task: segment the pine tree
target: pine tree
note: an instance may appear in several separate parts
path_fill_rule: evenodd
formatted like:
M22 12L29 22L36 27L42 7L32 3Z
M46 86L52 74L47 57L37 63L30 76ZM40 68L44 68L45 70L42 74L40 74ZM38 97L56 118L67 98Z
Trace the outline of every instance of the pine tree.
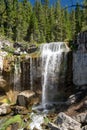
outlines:
M13 8L13 0L7 0L6 4L5 2L6 6L5 4L6 8L6 18L4 24L5 35L10 38L12 38L13 32L12 32L13 18L12 12Z
M29 26L27 32L27 37L26 37L28 41L33 41L31 42L37 41L38 43L39 39L39 36L40 38L39 33L38 24L37 19L34 13L33 11L30 17L30 19Z
M45 15L44 10L44 6L42 6L41 2L36 1L34 9L34 11L38 21L38 25L40 37L39 41L40 43L45 42L46 42L46 37L45 39L46 33L45 35L46 30L45 32L46 28L45 30L46 26Z
M83 15L82 20L82 31L83 31L87 30L87 8L84 8L83 13L82 17ZM84 0L83 2L84 6L87 6L87 0Z
M75 12L73 9L70 14L70 19L71 31L71 39L75 39L76 29L76 25Z
M86 8L83 10L81 9L78 3L77 3L75 11L73 8L71 11L65 10L61 7L60 0L57 0L56 4L54 6L50 6L49 4L49 0L36 0L35 4L33 5L30 4L29 0L0 0L0 35L4 35L14 40L15 41L21 41L25 40L25 41L42 43L42 42L61 41L67 39L69 40L74 38L81 30L87 29L87 10ZM84 0L84 5L86 6L87 4L87 0Z
M55 25L54 30L55 28L54 36L55 34L55 39L53 40L57 41L61 41L62 37L62 28L61 30L62 19L61 10L60 1L57 1L55 9Z
M50 31L50 42L54 41L55 38L54 33L55 29L54 31L55 21L54 9L53 5L50 9L49 18Z
M6 9L4 1L2 0L0 2L0 34L3 35L4 35L4 22L6 18L5 11L5 7Z
M65 34L64 33L65 37L64 35L65 39L66 40L70 40L71 38L71 28L70 19L70 15L67 9L66 9L64 13L64 22Z
M76 23L76 29L75 27L76 31L76 35L77 34L81 31L82 25L82 15L80 7L78 3L77 3L75 11L75 15Z

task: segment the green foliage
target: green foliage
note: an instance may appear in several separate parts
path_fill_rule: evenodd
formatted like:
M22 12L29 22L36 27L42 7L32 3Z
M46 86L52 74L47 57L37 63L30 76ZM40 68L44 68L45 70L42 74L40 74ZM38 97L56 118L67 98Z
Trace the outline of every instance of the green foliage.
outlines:
M87 31L87 25L83 26L85 27L82 27L81 31Z
M16 115L16 116L10 118L6 120L4 121L6 122L2 122L4 123L0 126L0 130L6 130L7 127L11 124L18 122L19 123L19 127L23 128L21 127L23 127L23 122L20 115Z
M75 43L74 45L72 40L69 41L69 46L71 50L76 51L77 49L77 47Z
M16 0L5 0L7 1L0 0L0 35L3 35L15 41L27 41L29 45L29 43L40 43L56 41L63 41L66 39L70 39L68 40L74 39L77 34L82 30L86 30L85 28L87 25L87 11L86 7L84 10L81 9L78 3L77 2L76 8L69 11L65 9L65 10L61 7L60 0L57 0L55 4L56 5L53 5L49 6L49 0L41 0L41 2L38 0L36 0L34 5L30 5L32 4L28 1L30 0L20 0L22 1ZM87 0L83 0L83 4L86 5L87 5Z
M10 46L9 48L9 46L5 46L4 48L4 52L5 51L9 53L13 54L15 50L14 48Z
M50 121L51 120L46 117L44 117L44 123L47 124L50 122Z

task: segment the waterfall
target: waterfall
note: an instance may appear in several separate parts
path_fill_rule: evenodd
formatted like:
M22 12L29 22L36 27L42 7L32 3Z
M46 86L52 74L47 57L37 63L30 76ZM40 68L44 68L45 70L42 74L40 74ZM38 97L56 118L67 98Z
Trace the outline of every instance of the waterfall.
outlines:
M3 66L4 62L3 64L4 58L7 54L7 52L0 51L0 73L1 75L3 70Z
M0 71L2 74L3 66L3 58L4 57L0 56Z
M33 60L31 56L30 59L30 89L33 90Z
M42 64L42 105L46 106L45 105L45 104L56 101L58 97L58 85L60 78L60 77L62 71L62 75L61 77L63 77L66 69L66 52L69 50L67 46L62 42L57 42L59 43L54 43L44 44L41 46L41 50Z
M18 59L15 59L14 70L14 90L21 90L21 79L20 81L21 73L20 62L20 58L16 58Z

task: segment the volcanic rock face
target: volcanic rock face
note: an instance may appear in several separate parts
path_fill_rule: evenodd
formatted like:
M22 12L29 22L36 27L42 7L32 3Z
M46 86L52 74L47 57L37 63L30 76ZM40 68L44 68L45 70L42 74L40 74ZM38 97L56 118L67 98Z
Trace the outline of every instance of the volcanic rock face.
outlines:
M78 47L80 50L84 50L83 49L87 50L87 31L86 31L79 33L77 37L77 41Z
M77 42L78 46L77 51L73 52L73 83L78 86L80 86L87 85L87 31L83 32L82 31L79 35L78 33Z
M87 53L82 52L80 51L76 51L78 52L74 52L73 55L73 83L78 86L85 85L87 84Z

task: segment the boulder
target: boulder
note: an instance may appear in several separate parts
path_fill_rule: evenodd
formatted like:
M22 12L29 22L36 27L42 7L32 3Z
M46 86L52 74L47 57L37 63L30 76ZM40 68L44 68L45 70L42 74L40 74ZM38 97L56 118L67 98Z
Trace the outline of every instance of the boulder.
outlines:
M82 130L87 130L87 125L83 127L82 126Z
M60 112L57 118L54 123L61 129L59 130L81 130L81 124L67 115L65 113L61 112L61 114Z
M82 123L86 124L87 122L87 113L81 113L77 115L72 118L80 123Z
M17 99L17 105L26 107L27 109L29 104L30 103L31 99L35 94L33 91L30 90L26 90L18 94Z
M74 94L69 97L66 103L69 105L72 104L76 103L82 100L87 94L87 89L83 89L85 90L82 90Z
M0 115L5 115L10 113L11 111L11 110L8 104L7 103L3 103L5 104L0 105Z
M61 129L56 125L52 123L48 123L48 128L49 126L50 130L61 130L62 128ZM65 130L65 129L64 128L64 130Z

